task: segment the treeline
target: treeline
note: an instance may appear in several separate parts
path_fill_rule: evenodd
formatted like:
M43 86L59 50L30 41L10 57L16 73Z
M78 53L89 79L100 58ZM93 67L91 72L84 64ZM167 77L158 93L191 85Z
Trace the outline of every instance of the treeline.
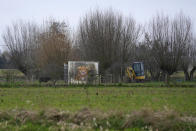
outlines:
M50 76L53 80L57 80L63 78L63 64L70 60L93 61L98 61L100 66L99 69L101 74L113 74L115 82L122 81L125 74L125 68L135 61L140 61L144 62L146 73L150 73L150 79L155 80L164 80L166 77L167 81L173 73L179 70L183 70L185 75L185 80L192 80L194 72L196 68L196 38L193 33L193 25L191 19L182 13L180 13L173 17L162 14L158 14L152 18L146 26L138 24L133 17L125 17L120 13L111 9L107 10L96 10L88 13L81 19L77 29L74 33L66 22L53 19L48 20L43 22L43 24L38 24L31 22L26 22L20 21L8 27L7 28L2 37L8 49L6 57L8 57L13 66L25 74L28 78L35 77L37 78L46 76Z

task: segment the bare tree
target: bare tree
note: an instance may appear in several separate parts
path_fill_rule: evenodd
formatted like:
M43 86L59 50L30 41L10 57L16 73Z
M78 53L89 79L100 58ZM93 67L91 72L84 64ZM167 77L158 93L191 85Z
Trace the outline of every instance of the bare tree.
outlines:
M88 60L99 61L100 63L100 70L102 74L106 71L108 71L111 73L115 73L120 74L120 69L122 65L128 62L128 61L131 57L132 49L136 43L139 37L140 31L140 26L137 25L135 21L131 16L128 20L128 18L124 18L121 14L110 9L111 10L104 11L96 10L95 12L91 12L84 17L80 23L80 25L78 31L78 40L77 42L81 50L83 57L84 60Z
M188 44L190 43L191 35L191 20L187 17L182 14L177 15L174 19L172 19L167 16L162 15L158 15L154 17L149 26L149 30L148 34L150 38L152 51L154 55L154 57L160 68L167 76L167 81L169 82L170 75L171 75L175 72L176 72L180 64L180 60L181 60L184 53L187 49Z
M181 61L181 67L184 72L185 78L185 80L193 80L193 75L196 69L196 40L193 38L187 49L184 53Z
M26 23L25 23L21 21L17 23L14 23L12 26L8 27L7 28L3 35L3 40L7 47L12 61L14 66L22 72L27 76L31 76L33 74L35 67L34 69L35 64L33 58L34 60L34 51L38 48L36 48L38 37L38 28L36 24L28 22Z

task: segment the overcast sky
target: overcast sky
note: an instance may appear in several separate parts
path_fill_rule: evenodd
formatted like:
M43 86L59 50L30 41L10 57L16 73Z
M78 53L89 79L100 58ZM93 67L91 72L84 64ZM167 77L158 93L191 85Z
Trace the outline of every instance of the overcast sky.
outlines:
M101 9L105 9L112 8L115 10L119 11L126 16L132 15L139 23L144 24L149 21L149 19L153 16L158 12L162 12L165 14L174 15L182 11L185 14L191 17L194 24L194 28L196 31L196 0L0 0L0 35L5 29L5 27L18 20L33 21L40 23L45 19L49 17L52 17L58 20L65 20L69 22L69 24L72 28L76 28L78 24L81 17L85 15L89 10L97 9L97 8ZM4 44L0 37L0 45Z

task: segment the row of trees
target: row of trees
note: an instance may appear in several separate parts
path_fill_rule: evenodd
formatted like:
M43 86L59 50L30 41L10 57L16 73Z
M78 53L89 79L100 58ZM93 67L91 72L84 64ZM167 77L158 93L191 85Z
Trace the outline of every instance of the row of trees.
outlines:
M193 80L193 75L196 68L196 41L194 36L192 23L190 18L181 13L174 17L170 17L162 14L158 14L152 18L148 25L145 27L136 23L136 20L132 17L125 17L121 14L110 9L111 10L102 11L98 10L88 13L80 22L77 30L73 35L68 25L64 22L60 22L53 20L45 21L41 26L33 23L27 23L21 22L15 23L7 28L3 35L3 38L8 50L10 58L14 66L24 73L28 78L44 76L50 76L54 81L63 77L63 64L70 60L98 61L100 65L100 74L111 73L114 75L115 82L123 79L125 68L133 62L136 61L143 61L146 69L151 75L152 79L157 80L161 78L167 78L167 81L173 73L179 70L184 70L186 80Z
M145 33L145 38L143 44L139 47L143 46L143 47L145 51L143 52L148 52L150 53L145 53L143 54L145 63L153 78L154 79L160 78L161 72L169 79L169 76L180 69L184 71L186 80L190 80L193 78L193 74L195 69L195 52L196 52L195 48L195 44L196 44L194 40L193 35L191 19L182 14L179 14L172 18L162 15L158 15L152 19L152 20L149 24L148 28ZM192 68L189 68L189 66L193 66ZM191 70L190 72L189 69Z
M63 76L63 65L70 57L71 50L72 46L72 42L68 27L64 22L56 22L55 20L51 20L46 22L41 26L39 26L33 23L26 23L22 22L16 23L9 27L7 29L3 36L4 41L7 47L9 52L9 56L13 66L18 69L26 75L29 79L31 78L46 77L51 77L55 81Z

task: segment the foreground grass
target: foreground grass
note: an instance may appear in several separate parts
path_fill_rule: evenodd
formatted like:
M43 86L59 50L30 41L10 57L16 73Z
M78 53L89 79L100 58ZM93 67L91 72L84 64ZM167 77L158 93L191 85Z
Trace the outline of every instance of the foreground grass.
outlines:
M94 87L85 88L79 87L73 88L0 88L0 110L3 111L14 109L36 110L39 111L47 109L54 109L67 110L73 112L75 112L85 107L92 109L97 109L106 112L113 111L130 112L141 109L145 108L149 108L155 111L159 111L167 109L171 109L181 114L191 115L196 116L196 88L166 88L162 87L158 88L141 88L115 87L100 87L102 88Z
M139 130L146 131L150 131L154 130L163 131L177 131L181 130L194 131L196 128L196 118L194 117L181 116L177 113L173 111L169 110L159 111L156 112L148 109L137 111L131 113L113 112L108 113L102 112L98 110L90 110L87 108L83 108L85 109L80 110L75 113L70 112L66 111L52 110L45 110L40 112L36 111L16 110L0 112L0 130L4 130L33 131L55 131L60 130L64 131L69 130L76 130L80 131L83 130L87 131L98 130L114 130L141 131Z

